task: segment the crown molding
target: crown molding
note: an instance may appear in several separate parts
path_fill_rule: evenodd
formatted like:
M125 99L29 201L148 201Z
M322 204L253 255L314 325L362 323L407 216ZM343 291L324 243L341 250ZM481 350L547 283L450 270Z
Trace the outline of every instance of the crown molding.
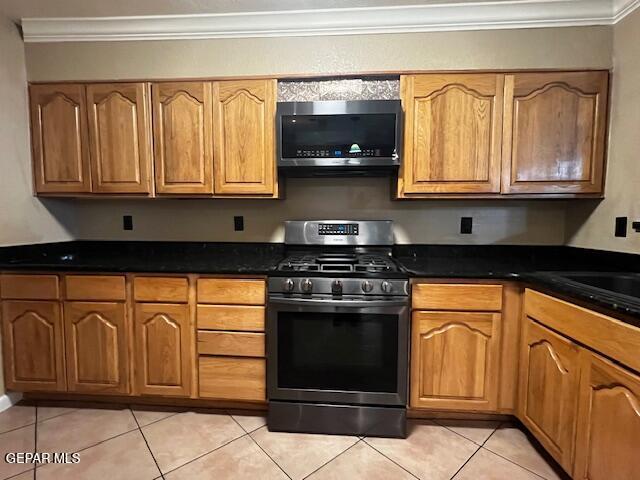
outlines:
M503 29L601 25L611 25L631 12L640 4L640 0L519 0L497 1L493 0L475 3L446 2L422 5L260 12L193 15L120 17L62 18L26 18L22 20L24 42L130 41L135 40L168 40L336 35Z

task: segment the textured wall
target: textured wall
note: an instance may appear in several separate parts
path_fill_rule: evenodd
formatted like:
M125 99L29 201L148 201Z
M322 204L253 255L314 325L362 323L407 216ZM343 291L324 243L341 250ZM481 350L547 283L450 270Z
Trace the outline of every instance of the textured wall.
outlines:
M640 233L629 230L627 238L615 238L614 233L614 219L618 216L629 216L629 222L640 220L640 10L637 10L614 27L612 91L608 167L605 200L599 203L581 204L570 204L567 211L567 239L569 244L582 247L640 253Z

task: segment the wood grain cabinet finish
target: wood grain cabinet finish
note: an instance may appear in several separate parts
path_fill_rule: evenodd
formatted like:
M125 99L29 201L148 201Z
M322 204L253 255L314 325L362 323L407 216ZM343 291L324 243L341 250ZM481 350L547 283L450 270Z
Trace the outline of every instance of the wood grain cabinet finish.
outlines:
M66 387L64 364L63 329L60 305L57 301L10 301L6 300L2 302L3 350L5 381L7 389L22 391L64 391Z
M68 384L68 388L70 392L124 394L129 393L129 337L124 303L116 302L64 302L65 335Z
M497 409L500 336L500 313L452 312L431 312L415 311L412 318L411 389L410 406L414 408L423 408L490 411Z
M401 76L401 93L405 114L404 158L399 188L400 196L427 193L453 194L500 193L500 170L504 74L430 74Z
M135 308L135 349L136 383L138 392L145 395L189 396L191 392L192 356L191 344L193 339L189 316L189 306L185 304L172 304L138 303Z
M206 398L262 402L266 402L266 360L262 358L253 358L201 356L199 360L199 397Z
M91 191L91 183L85 90L84 84L44 84L30 86L30 100L34 181L36 193L86 193Z
M213 194L213 151L211 82L174 82L153 84L152 91L154 130L156 193L161 194Z
M523 328L523 343L520 370L519 419L536 437L557 462L568 472L572 472L580 364L579 360L580 348L569 340L547 329L530 318L526 318Z
M502 192L506 194L600 194L603 190L607 112L608 72L557 72L553 73L522 73L505 76L505 97Z
M274 136L275 131L276 80L238 80L213 82L214 164L214 191L216 195L250 195L277 196L277 186L275 146Z
M147 194L151 193L151 132L150 128L148 83L106 83L104 84L91 84L86 87L87 95L93 190L98 193L116 193Z
M632 480L637 478L640 471L640 458L638 454L640 446L640 376L633 373L593 353L584 351L578 420L577 443L573 478L577 480Z

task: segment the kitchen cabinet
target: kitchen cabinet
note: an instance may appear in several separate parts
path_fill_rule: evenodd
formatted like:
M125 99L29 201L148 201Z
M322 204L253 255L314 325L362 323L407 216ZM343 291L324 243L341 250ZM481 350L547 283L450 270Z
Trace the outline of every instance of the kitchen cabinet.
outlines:
M232 80L213 83L214 164L214 191L216 195L249 195L277 197L278 192L276 171L275 134L276 79L265 80Z
M599 194L603 192L607 114L608 72L586 72L520 73L506 76L505 81L502 187L503 194Z
M404 158L399 184L400 196L416 194L449 194L500 193L500 182L504 74L426 74L401 76L401 93L405 116Z
M539 324L530 318L526 318L524 325L522 354L520 368L520 393L519 418L523 423L536 437L559 464L568 472L572 470L579 378L579 359L580 349L574 343Z
M7 389L22 391L64 391L66 387L64 364L63 329L60 305L57 301L13 300L3 300L2 306L3 340L5 382Z
M34 185L37 193L86 193L91 191L91 183L85 88L82 84L42 84L30 86L30 99L32 146Z
M170 82L168 83L156 83L152 85L154 144L155 148L155 170L156 190L157 194L213 194L213 146L211 82Z
M192 350L192 338L188 304L137 303L135 310L135 346L136 382L139 393L146 395L190 396L191 390Z
M576 456L573 478L580 480L631 480L637 477L640 470L640 458L637 453L640 446L640 376L593 353L585 351L583 357L582 379L580 388Z
M410 407L415 408L485 411L489 412L497 410L501 333L502 285L481 284L417 282L412 285L412 326L411 359Z
M65 338L68 381L68 389L72 392L129 394L129 335L126 315L125 304L120 302L83 302L73 301L64 303Z
M90 84L86 87L87 97L93 192L98 193L147 194L151 193L152 152L151 147L151 127L149 115L149 88L147 83L106 83L102 84Z

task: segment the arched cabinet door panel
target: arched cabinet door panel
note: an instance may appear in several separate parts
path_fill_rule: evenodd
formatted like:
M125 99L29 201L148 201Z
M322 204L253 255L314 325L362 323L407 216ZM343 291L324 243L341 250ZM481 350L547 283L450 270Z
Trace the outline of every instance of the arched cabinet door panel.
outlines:
M637 478L640 467L640 457L637 452L640 441L640 376L614 364L590 352L585 352L582 373L575 467L573 478L580 480L607 480L611 479L630 480Z
M213 194L213 144L211 82L166 82L152 84L153 118L156 190L158 194Z
M91 84L87 86L87 96L93 189L97 193L116 193L147 194L151 192L151 174L152 168L151 135L149 113L148 83L114 83L112 84Z
M410 405L415 408L461 409L490 411L497 408L497 390L500 325L500 314L480 312L440 312L414 311L412 321L412 335L411 384Z
M34 178L35 189L37 193L87 193L91 191L91 184L85 86L80 84L44 84L30 86L30 100Z
M276 80L233 80L213 83L214 139L214 194L225 195L258 195L277 196L277 185L275 145Z
M114 302L65 302L64 308L68 382L69 391L92 393L116 393L125 394L129 392L129 373L128 340L125 307L124 303Z
M520 373L519 418L529 429L563 468L569 472L572 469L579 376L579 347L567 339L542 326L530 318L525 318Z
M136 382L139 393L153 395L189 396L191 392L192 353L191 345L193 337L189 319L189 306L185 304L171 304L137 303L135 309L135 332Z
M400 180L400 194L439 193L443 194L500 193L500 166L504 75L500 74L424 74L401 77L402 100L405 111L405 128L403 165Z
M505 76L505 97L502 192L509 194L578 194L582 193L597 194L603 192L607 114L608 72L556 72L552 73L525 73Z
M2 305L3 341L5 369L5 382L8 389L20 391L66 391L66 382L64 370L63 345L63 329L59 303L52 301L21 301L3 300Z

